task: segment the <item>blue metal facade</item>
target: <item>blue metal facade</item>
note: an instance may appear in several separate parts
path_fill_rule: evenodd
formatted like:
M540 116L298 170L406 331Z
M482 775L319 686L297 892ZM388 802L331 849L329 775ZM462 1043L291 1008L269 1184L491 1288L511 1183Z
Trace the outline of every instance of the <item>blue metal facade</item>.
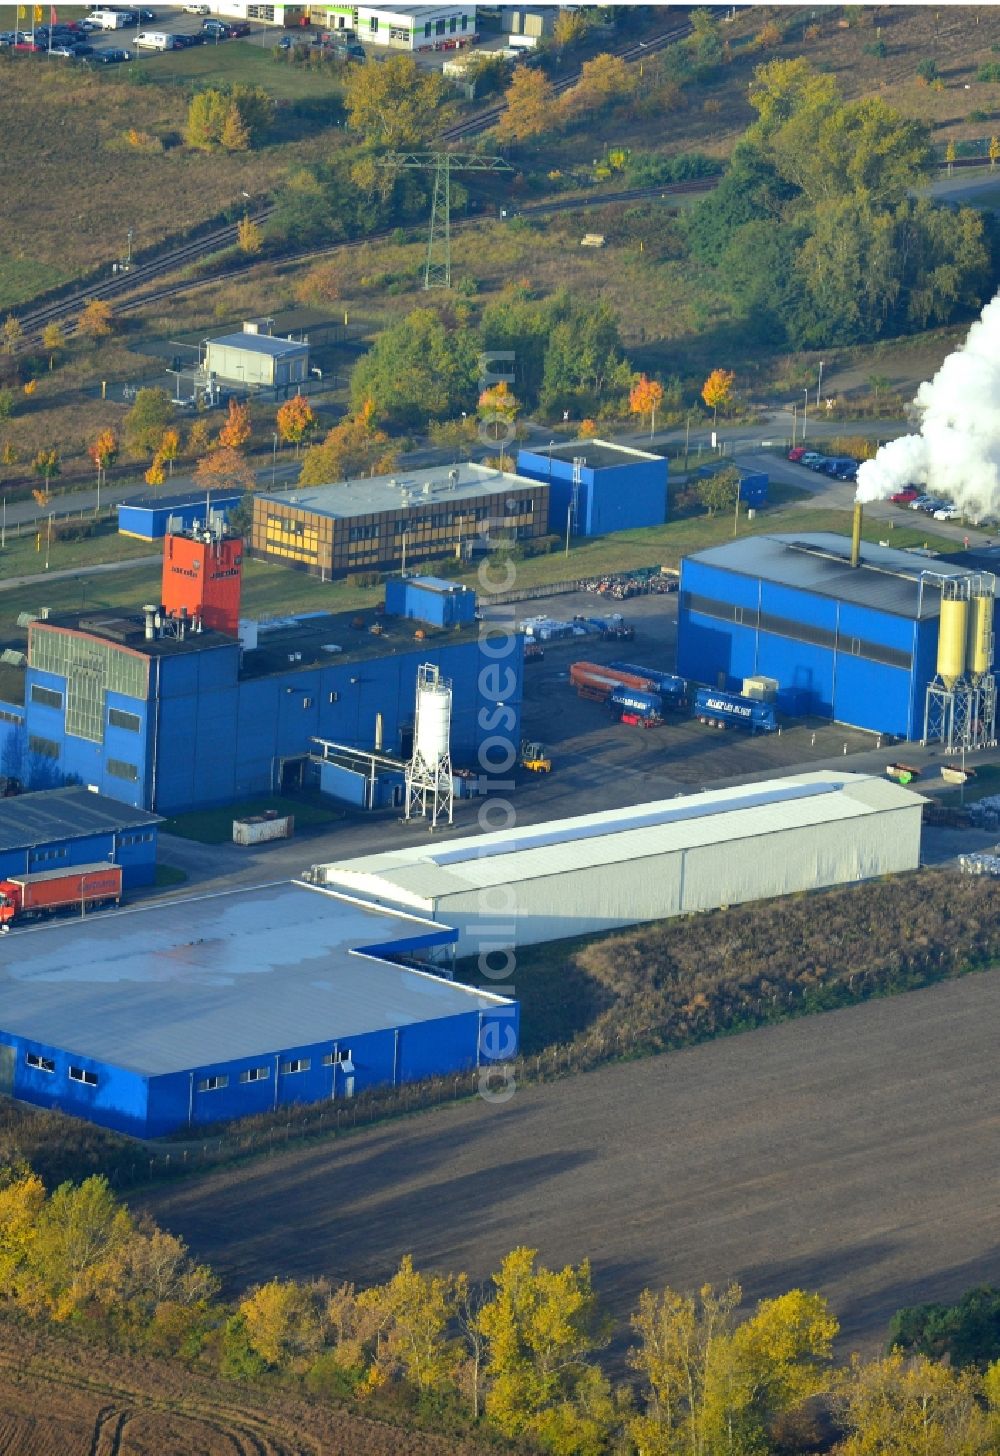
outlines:
M667 512L668 468L666 460L637 457L634 461L608 466L583 465L580 470L574 534L586 536L596 536L624 530L664 524ZM549 456L548 452L522 449L518 453L517 474L549 484L549 530L558 534L566 531L568 511L572 508L574 467L572 461ZM581 444L581 454L586 454L586 446Z
M206 497L203 492L200 497L187 495L143 503L122 503L117 506L119 533L151 541L163 539L167 533L168 520L179 520L185 529L190 528L196 520L204 521L206 513ZM227 515L238 507L241 499L239 494L227 495L212 495L210 501L211 511Z
M919 620L821 595L728 570L692 558L682 562L678 632L677 669L685 678L738 692L745 677L761 673L779 681L778 708L784 712L815 715L874 732L918 739L922 733L926 686L934 676L938 629L936 615Z
M226 642L150 659L146 698L107 693L103 743L77 736L66 730L66 678L28 666L27 781L51 786L74 779L120 801L166 814L217 805L283 788L288 766L307 757L314 736L365 749L373 748L380 714L385 752L399 752L413 723L417 671L422 662L435 662L453 683L452 754L457 766L477 767L480 745L499 734L515 746L519 740L523 669L523 637L512 633L509 653L498 660L474 641L441 646L416 645L413 650L351 661L289 666L289 670L258 677L239 677L240 644ZM34 683L62 696L60 707L32 699ZM128 728L112 724L111 708L127 715Z
M386 581L385 609L387 615L423 621L442 628L465 624L474 620L476 609L476 592L470 588L433 577L396 577Z

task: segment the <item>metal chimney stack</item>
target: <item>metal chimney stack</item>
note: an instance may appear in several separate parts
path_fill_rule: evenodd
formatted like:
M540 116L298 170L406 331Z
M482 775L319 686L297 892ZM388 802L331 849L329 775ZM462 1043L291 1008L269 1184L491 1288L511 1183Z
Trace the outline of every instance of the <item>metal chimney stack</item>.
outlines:
M860 564L861 541L863 520L863 506L859 500L854 507L851 546L850 564L852 568L857 568Z

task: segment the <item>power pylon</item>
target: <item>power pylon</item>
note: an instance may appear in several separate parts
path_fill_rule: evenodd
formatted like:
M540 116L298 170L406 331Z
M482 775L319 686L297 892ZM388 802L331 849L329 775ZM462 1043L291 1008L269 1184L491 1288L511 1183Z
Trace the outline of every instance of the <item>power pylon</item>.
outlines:
M430 171L434 173L431 213L424 289L451 288L450 180L452 172L514 172L511 166L503 157L443 152L391 153L379 161L379 165L396 169Z

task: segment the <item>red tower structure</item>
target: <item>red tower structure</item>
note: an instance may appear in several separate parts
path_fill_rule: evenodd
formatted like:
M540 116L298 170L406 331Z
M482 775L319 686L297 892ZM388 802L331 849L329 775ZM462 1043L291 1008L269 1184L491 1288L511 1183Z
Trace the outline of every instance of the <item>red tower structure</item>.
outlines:
M167 534L164 545L162 584L162 602L168 616L200 619L205 628L237 637L239 632L242 574L243 543L240 537L225 537L214 531L196 529L188 535Z

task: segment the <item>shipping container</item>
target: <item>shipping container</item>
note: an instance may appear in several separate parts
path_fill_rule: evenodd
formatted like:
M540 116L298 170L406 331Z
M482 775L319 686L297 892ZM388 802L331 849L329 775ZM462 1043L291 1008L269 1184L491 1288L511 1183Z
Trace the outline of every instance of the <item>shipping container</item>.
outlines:
M773 705L748 699L739 695L701 687L695 692L694 715L700 722L719 727L737 726L748 730L752 733L774 731L778 728L776 712Z
M294 815L280 816L271 812L258 816L251 816L233 821L233 843L245 846L292 838L294 831Z
M0 924L6 929L10 923L51 913L69 907L81 907L121 900L122 890L122 867L104 862L20 875L11 875L0 882Z

